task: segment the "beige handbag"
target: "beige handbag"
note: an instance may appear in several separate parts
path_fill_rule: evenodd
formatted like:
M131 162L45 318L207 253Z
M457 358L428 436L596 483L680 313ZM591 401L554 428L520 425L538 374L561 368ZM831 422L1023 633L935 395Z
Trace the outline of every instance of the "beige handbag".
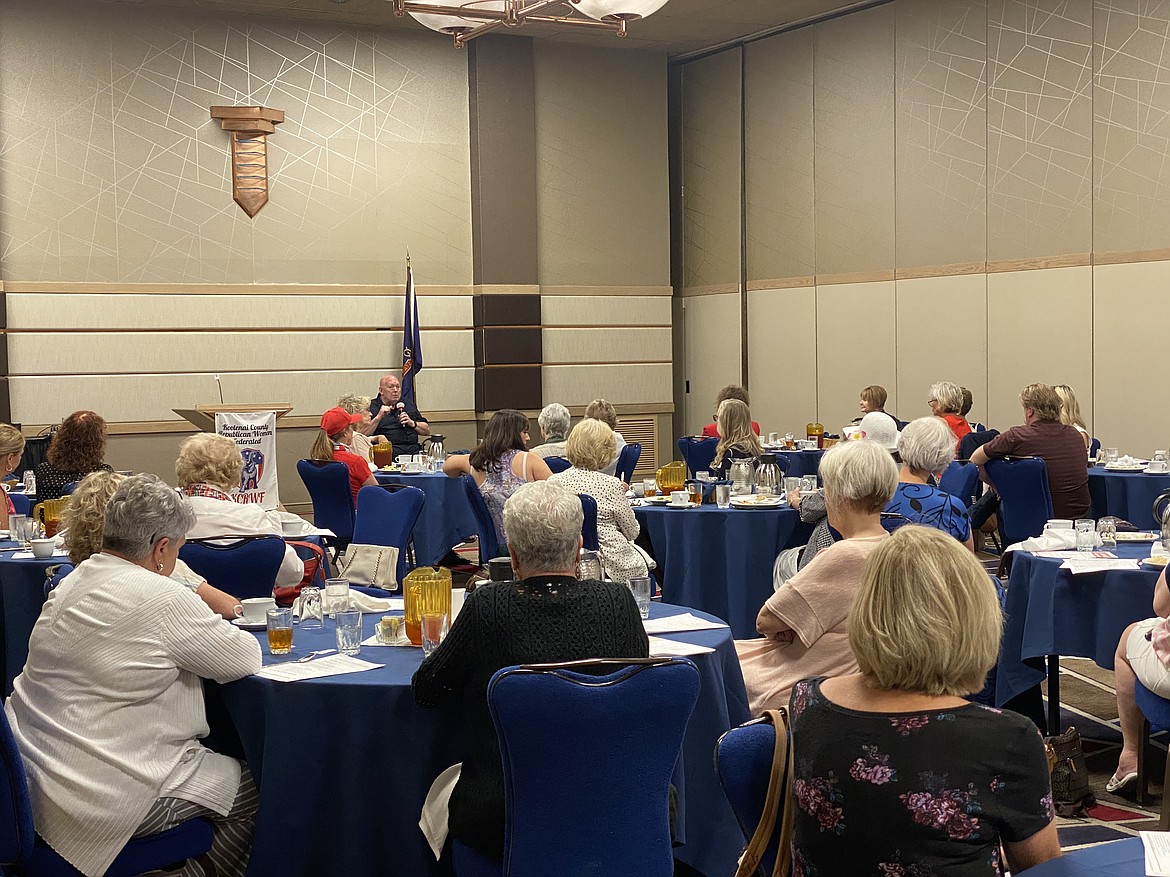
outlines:
M399 550L395 547L351 543L344 554L338 561L339 576L347 579L351 585L382 588L387 590L396 591L399 587L396 577Z
M778 817L781 821L776 860L771 877L788 877L791 873L791 846L794 814L791 787L793 772L793 754L786 723L786 710L766 710L762 717L773 724L775 731L775 746L764 807L760 820L740 859L735 877L754 877L758 872L761 858L771 839Z

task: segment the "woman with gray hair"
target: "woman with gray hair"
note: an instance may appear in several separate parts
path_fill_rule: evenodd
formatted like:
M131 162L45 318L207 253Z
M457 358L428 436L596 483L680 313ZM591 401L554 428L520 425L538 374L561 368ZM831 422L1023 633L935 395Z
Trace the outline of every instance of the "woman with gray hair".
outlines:
M898 438L898 451L902 461L898 484L893 497L886 507L885 512L899 515L910 522L932 527L948 533L974 552L970 520L966 509L961 501L930 484L931 478L937 480L954 459L954 446L953 435L945 422L938 417L923 417L911 422Z
M504 528L517 581L493 583L471 592L446 638L418 669L411 683L419 705L463 708L463 726L469 731L470 747L450 800L447 818L435 813L437 824L448 827L452 837L494 860L502 860L504 844L504 787L499 745L486 701L487 684L497 669L518 664L559 662L603 657L636 658L648 656L648 642L634 598L626 586L610 582L576 580L575 569L581 544L582 509L577 495L558 485L544 480L521 485L504 505Z
M543 440L543 444L531 449L531 452L545 458L554 456L561 457L565 456L571 419L570 413L566 407L559 403L554 402L544 407L539 414L537 421Z
M201 678L227 683L258 671L262 665L258 640L221 619L187 587L169 578L194 516L183 497L152 474L127 477L106 504L101 551L84 561L51 592L30 637L28 659L4 708L24 764L38 832L51 847L87 877L103 874L130 838L156 834L194 817L208 818L215 826L210 858L221 877L243 876L249 858L257 792L248 769L236 760L205 749L198 740L208 734Z
M820 466L828 522L843 538L818 552L811 563L782 584L760 609L756 628L763 638L736 642L752 713L785 706L793 685L804 677L824 675L835 676L856 671L856 663L847 641L845 620L869 555L888 537L880 517L897 484L898 470L889 452L873 441L859 440L836 445L824 454Z
M953 433L956 447L961 439L972 431L970 424L960 413L963 403L962 389L956 384L949 382L935 382L930 389L930 398L928 402L932 414L943 419Z
M362 419L355 424L349 448L354 454L367 460L371 460L371 450L374 445L385 443L390 440L384 435L372 433L376 426L372 423L372 416L369 410L371 403L371 397L355 393L347 393L339 398L337 406L349 414L362 414Z

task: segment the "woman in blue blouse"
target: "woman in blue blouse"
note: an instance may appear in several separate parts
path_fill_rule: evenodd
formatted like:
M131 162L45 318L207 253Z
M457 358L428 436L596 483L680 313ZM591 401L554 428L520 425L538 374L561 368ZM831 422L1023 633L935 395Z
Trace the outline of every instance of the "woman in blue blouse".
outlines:
M974 552L970 521L965 507L960 500L929 484L931 477L936 481L953 460L955 448L954 436L946 422L940 418L931 416L913 420L902 432L896 445L902 462L897 490L884 511L899 515L911 522L933 527L952 535Z

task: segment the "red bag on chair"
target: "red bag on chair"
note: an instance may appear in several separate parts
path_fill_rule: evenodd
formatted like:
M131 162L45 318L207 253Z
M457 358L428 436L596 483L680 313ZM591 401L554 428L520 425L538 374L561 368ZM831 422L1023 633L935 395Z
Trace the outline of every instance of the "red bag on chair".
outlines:
M293 586L275 587L272 593L278 606L285 607L290 607L299 595L303 587L312 585L323 589L325 581L324 556L324 549L317 544L305 541L286 541L286 545L293 547L304 562L304 574L301 582ZM302 549L308 553L307 557L303 554Z

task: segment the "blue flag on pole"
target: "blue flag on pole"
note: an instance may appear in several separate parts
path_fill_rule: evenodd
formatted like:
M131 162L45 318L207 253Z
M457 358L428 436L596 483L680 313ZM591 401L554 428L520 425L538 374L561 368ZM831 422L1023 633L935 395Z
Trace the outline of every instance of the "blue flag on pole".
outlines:
M401 384L401 398L417 405L415 397L414 375L422 370L423 365L417 303L412 272L408 259L403 325L402 369Z

